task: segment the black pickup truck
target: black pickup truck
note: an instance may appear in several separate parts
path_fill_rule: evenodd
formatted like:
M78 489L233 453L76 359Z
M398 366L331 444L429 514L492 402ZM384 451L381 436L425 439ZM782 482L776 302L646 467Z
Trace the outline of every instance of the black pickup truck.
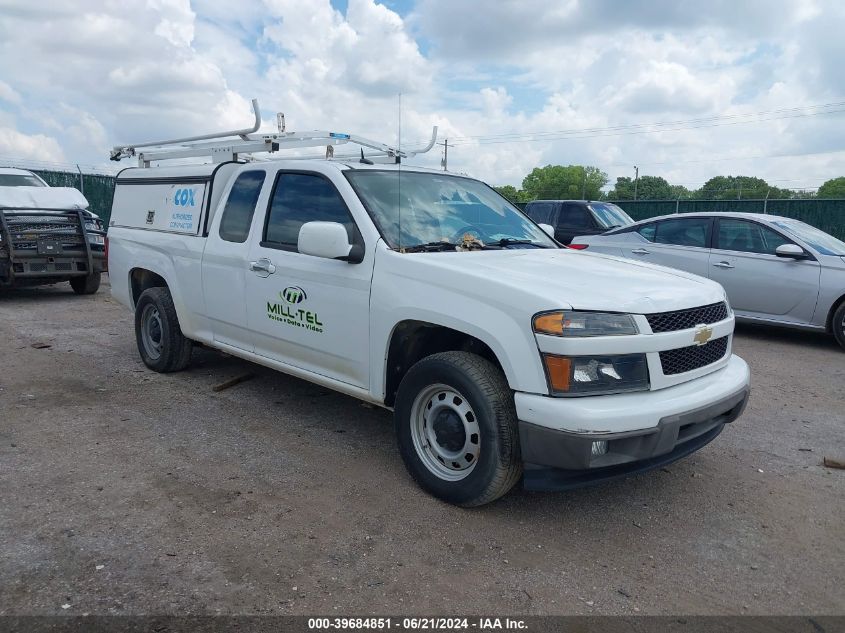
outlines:
M99 288L101 273L106 270L105 237L102 223L96 215L87 210L87 201L77 190L68 188L51 188L35 175L23 170L13 170L23 174L7 174L12 170L4 168L0 174L0 289L58 283L68 281L76 294L95 294ZM6 176L30 176L38 180L28 178L2 178Z

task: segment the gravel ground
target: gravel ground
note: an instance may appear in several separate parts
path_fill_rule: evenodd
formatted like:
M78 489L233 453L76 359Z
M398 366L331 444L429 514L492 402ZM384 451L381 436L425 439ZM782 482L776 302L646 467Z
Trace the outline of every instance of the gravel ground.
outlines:
M754 389L745 415L702 451L665 469L586 490L553 494L515 491L496 503L473 511L451 507L425 495L410 480L395 449L390 413L293 378L206 350L196 350L192 367L179 375L158 375L145 369L137 355L130 312L110 299L107 285L94 297L78 297L64 286L0 293L0 485L0 614L365 614L369 613L464 614L843 614L845 606L845 472L821 466L823 455L845 454L845 355L827 336L740 326L734 348L752 366ZM257 377L217 394L211 387L249 371Z

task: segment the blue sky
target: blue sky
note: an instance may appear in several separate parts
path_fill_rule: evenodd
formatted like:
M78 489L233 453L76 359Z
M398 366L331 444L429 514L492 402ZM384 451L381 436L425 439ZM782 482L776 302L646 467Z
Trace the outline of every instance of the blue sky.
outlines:
M621 3L613 0L500 0L494 3L477 0L252 0L235 5L225 0L77 0L40 6L21 0L5 0L0 30L0 161L107 166L108 147L117 143L243 126L250 121L249 99L259 97L266 120L284 110L290 129L339 129L394 142L398 128L397 101L401 91L403 142L426 139L435 124L452 145L449 168L499 184L518 184L533 167L548 164L590 164L604 170L611 181L639 170L693 188L716 174L757 175L781 187L814 188L829 178L845 175L845 106L815 106L845 102L845 4L831 0L711 2L705 12L695 3L660 0ZM434 151L420 161L437 166L441 155ZM706 119L710 124L652 125Z

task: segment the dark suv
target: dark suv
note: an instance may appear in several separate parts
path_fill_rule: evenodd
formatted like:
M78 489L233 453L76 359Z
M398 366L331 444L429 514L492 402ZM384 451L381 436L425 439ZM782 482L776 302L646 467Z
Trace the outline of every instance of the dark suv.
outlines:
M548 224L554 227L556 241L568 245L575 236L601 234L611 229L631 224L635 221L614 203L577 200L536 200L528 203L524 212L538 224Z

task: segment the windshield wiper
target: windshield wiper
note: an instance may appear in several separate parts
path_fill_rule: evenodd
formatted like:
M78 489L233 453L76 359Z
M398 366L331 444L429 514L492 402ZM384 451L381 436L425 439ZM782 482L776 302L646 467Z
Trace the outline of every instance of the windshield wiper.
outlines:
M461 245L445 241L434 241L431 242L404 247L400 247L400 251L413 253L418 252L428 252L451 251L455 251Z
M503 248L512 245L532 245L538 248L547 248L546 246L537 243L529 239L503 238L502 239L492 242L485 243L485 248L490 246Z

